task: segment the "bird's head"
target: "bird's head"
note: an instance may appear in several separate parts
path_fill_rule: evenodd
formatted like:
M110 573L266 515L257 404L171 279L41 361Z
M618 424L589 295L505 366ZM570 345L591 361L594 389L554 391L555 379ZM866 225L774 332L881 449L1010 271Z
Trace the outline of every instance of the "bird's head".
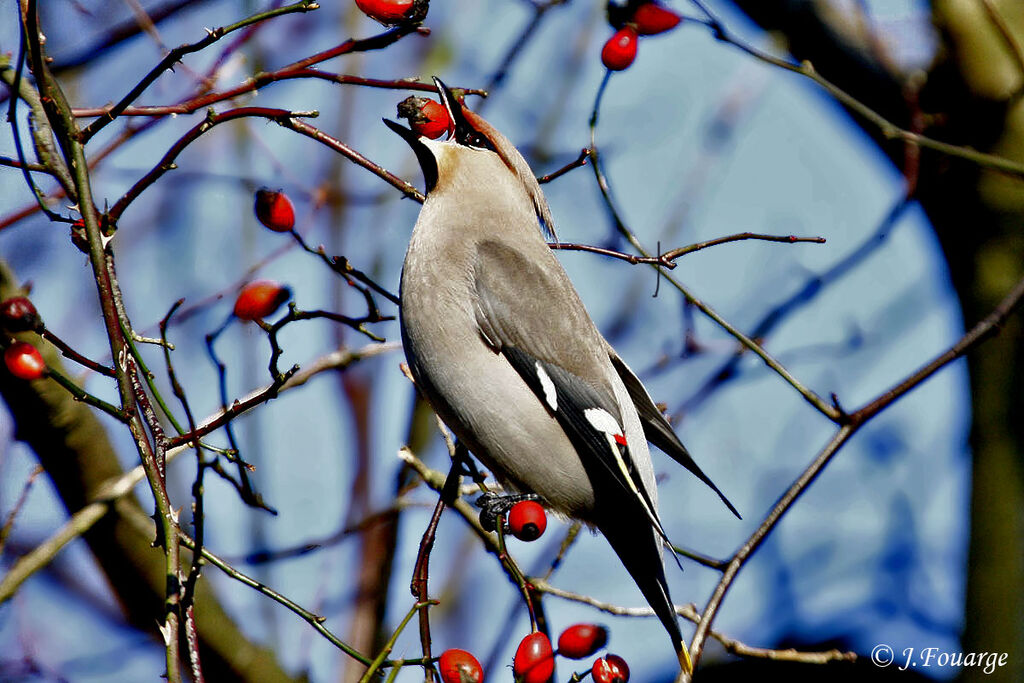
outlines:
M553 236L554 228L550 210L539 184L525 159L509 140L483 118L463 105L448 87L440 79L433 77L440 99L449 116L448 138L444 140L431 140L392 120L384 119L384 123L406 141L415 153L424 175L426 192L428 196L448 174L463 172L475 173L490 168L507 171L510 182L519 183L532 203L542 228ZM488 178L476 178L481 185L486 185Z

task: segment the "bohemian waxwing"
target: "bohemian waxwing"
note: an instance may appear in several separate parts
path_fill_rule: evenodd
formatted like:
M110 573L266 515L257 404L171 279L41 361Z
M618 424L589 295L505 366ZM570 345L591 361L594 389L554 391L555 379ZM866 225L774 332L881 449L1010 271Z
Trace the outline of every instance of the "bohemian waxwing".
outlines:
M389 120L384 122L412 146L426 179L426 198L414 228L402 270L400 320L405 354L419 390L458 438L506 486L539 496L548 507L600 529L669 633L684 671L690 667L665 578L662 553L665 536L658 516L656 483L647 444L648 439L712 488L735 514L736 510L696 464L636 376L597 330L567 275L545 241L541 228L553 235L553 220L540 186L524 158L506 138L475 113L463 107L446 86L434 79L452 122L447 141L433 141Z

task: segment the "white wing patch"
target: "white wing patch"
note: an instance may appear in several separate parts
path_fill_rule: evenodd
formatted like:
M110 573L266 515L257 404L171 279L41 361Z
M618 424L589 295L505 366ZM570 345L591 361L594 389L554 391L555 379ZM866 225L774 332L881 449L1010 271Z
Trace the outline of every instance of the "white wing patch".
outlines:
M606 434L613 436L622 434L622 430L617 421L610 413L601 408L589 408L584 411L584 416L595 429Z
M631 477L626 463L622 456L622 450L620 446L628 449L627 443L622 430L617 421L609 412L600 408L589 408L584 411L584 416L593 427L606 435L610 449L623 476L632 491L641 502L650 520L661 536L667 540L662 526L657 516L647 503L646 498L639 490Z
M605 434L608 440L610 448L615 458L617 464L624 478L636 494L642 498L631 477L618 445L621 441L623 446L626 445L622 430L617 421L609 412L600 408L589 408L584 411L584 416L595 429Z
M551 410L557 412L558 408L556 387L550 377L539 361L535 362L535 368L544 394L545 400ZM612 416L608 415L609 419Z

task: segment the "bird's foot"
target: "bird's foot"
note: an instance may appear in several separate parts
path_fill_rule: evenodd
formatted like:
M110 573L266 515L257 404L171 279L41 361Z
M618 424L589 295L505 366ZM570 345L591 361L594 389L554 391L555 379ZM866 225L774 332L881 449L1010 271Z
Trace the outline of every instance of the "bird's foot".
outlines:
M514 505L523 501L541 501L540 495L528 493L513 494L509 493L501 494L489 492L485 492L476 499L475 505L481 509L479 517L481 525L486 531L495 531L497 527L497 520L499 516L505 516Z

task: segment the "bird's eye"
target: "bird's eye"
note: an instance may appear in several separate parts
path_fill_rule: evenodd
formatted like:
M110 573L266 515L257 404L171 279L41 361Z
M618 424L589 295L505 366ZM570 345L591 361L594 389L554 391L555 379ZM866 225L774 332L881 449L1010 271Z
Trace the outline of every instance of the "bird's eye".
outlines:
M483 134L477 131L469 131L461 141L464 145L479 149L485 149L495 151L494 147L489 139Z

